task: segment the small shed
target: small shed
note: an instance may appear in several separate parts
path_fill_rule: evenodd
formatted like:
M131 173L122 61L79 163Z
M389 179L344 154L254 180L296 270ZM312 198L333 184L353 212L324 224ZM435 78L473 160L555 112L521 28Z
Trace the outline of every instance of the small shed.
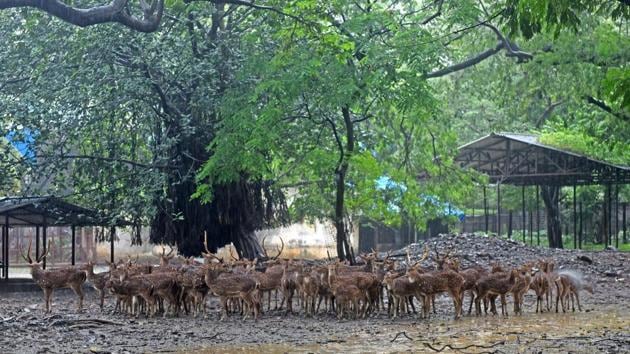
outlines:
M40 238L41 240L42 250L46 248L48 227L66 226L71 227L72 246L71 263L75 264L76 227L93 226L106 226L111 227L110 247L111 259L114 260L114 249L115 227L120 226L126 226L131 224L122 220L113 224L99 212L65 201L60 198L52 196L40 196L36 197L8 197L0 199L1 250L0 261L0 270L4 279L8 281L9 273L9 259L11 228L18 227L36 227L35 257L40 256ZM46 264L44 259L43 268Z

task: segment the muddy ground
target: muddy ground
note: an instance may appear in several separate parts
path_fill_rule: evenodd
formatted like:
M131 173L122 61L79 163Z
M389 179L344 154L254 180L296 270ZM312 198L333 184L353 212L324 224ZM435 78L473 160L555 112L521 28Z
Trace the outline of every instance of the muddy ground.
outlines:
M591 252L540 249L515 242L469 235L449 235L430 241L430 247L442 250L450 249L460 256L464 264L474 261L484 265L496 261L512 265L544 257L554 258L561 267L580 271L592 280L595 286L595 293L582 295L584 312L534 314L535 300L532 292L525 297L525 315L512 316L512 299L508 299L510 316L465 317L457 321L452 320L452 303L445 295L437 300L438 314L427 320L419 320L412 314L393 321L383 315L367 319L338 321L331 315L322 314L312 320L299 315L282 316L280 312L267 312L257 323L250 319L244 322L234 316L224 322L218 322L219 307L215 298L209 302L209 318L137 318L111 313L113 306L110 298L103 313L98 308L95 293L88 290L86 300L87 310L77 314L75 296L67 291L55 292L52 314L44 314L42 310L42 293L0 293L0 353L115 353L172 352L232 353L275 352L372 352L543 353L621 353L630 352L630 290L628 280L630 254L613 251ZM421 245L411 245L412 256L416 257L423 251ZM593 264L577 259L584 255L593 260ZM89 319L106 320L101 323L84 321Z

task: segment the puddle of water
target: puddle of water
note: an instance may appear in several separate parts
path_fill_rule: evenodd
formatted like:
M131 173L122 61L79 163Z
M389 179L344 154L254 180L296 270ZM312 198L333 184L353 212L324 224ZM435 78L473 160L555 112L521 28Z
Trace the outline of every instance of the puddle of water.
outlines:
M630 312L609 308L601 312L575 313L560 314L552 313L537 314L533 313L505 318L500 316L474 317L466 317L458 321L449 321L430 320L407 325L384 322L379 326L378 322L366 324L357 322L356 330L346 336L340 335L336 338L322 338L314 343L304 344L284 343L248 344L216 344L211 347L181 350L181 353L283 353L331 353L342 352L346 353L409 352L433 352L422 343L429 343L435 348L439 349L448 344L460 348L471 344L487 346L502 342L506 343L492 348L512 352L532 352L532 348L544 349L544 353L565 352L569 351L595 353L597 349L592 342L610 335L610 333L625 335L630 327ZM478 347L469 347L465 352L474 353L491 350ZM400 334L394 343L390 341L400 332L405 332L413 341ZM372 329L379 327L378 334L366 329ZM288 338L289 342L300 338ZM447 348L443 353L450 353Z

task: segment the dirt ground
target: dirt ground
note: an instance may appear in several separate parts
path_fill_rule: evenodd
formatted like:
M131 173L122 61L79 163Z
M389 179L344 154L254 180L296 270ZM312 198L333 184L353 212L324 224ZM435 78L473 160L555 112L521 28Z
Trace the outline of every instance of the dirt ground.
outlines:
M564 268L578 270L587 276L595 286L595 294L585 293L581 296L584 312L534 314L535 299L531 291L525 298L525 313L521 316L513 316L511 297L508 301L511 316L468 316L456 321L452 319L452 302L444 295L437 300L438 314L427 320L418 319L413 314L391 321L385 314L367 319L338 321L331 315L320 314L315 320L298 315L283 316L278 312L266 312L258 322L233 316L224 322L218 322L219 306L215 298L209 301L209 318L137 318L111 313L113 306L110 298L103 313L99 310L94 292L88 291L86 298L87 311L76 313L76 299L71 292L63 290L55 293L52 314L44 314L42 308L42 293L0 293L0 353L230 353L357 352L496 353L630 353L630 290L628 286L629 254L613 251L591 252L539 249L516 242L466 235L450 235L431 241L431 246L442 250L451 249L464 260L470 260L483 264L496 261L512 265L546 256L553 258ZM421 253L422 244L409 247L414 255ZM576 256L586 256L594 260L593 264L578 260ZM99 324L88 319L106 320Z

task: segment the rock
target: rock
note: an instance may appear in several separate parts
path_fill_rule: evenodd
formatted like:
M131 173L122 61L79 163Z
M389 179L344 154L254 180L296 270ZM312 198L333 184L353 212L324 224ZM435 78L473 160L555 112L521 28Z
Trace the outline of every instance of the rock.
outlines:
M576 259L587 263L588 264L592 264L593 262L593 261L590 257L583 255L578 255L576 258Z
M604 273L607 277L616 277L621 274L621 271L620 271L609 270Z

